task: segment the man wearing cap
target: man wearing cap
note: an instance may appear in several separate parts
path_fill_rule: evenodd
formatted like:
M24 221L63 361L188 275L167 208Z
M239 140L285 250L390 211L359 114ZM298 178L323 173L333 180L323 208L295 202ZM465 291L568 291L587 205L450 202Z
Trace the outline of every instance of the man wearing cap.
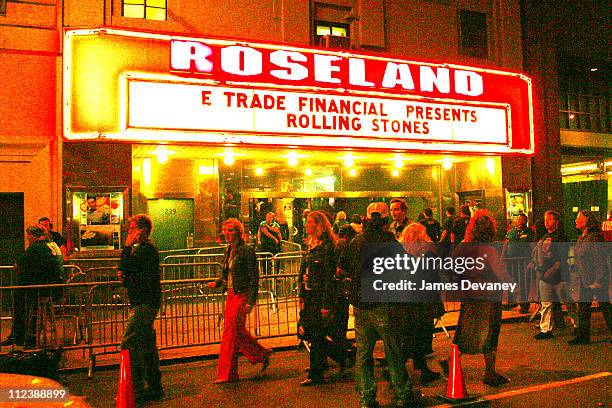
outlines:
M383 202L375 202L368 206L364 232L357 235L350 243L347 250L351 256L345 257L345 262L338 267L348 272L352 282L349 298L355 309L355 332L357 351L355 372L361 407L368 408L378 406L376 399L377 386L374 376L374 362L373 351L377 340L382 338L389 370L390 378L395 395L395 407L412 407L417 404L412 395L410 379L406 370L399 340L396 320L392 310L397 306L389 303L362 302L362 268L369 268L367 260L372 258L373 253L389 255L403 251L403 247L395 240L393 233L388 231L389 217L389 207ZM364 269L364 277L372 277L376 275Z

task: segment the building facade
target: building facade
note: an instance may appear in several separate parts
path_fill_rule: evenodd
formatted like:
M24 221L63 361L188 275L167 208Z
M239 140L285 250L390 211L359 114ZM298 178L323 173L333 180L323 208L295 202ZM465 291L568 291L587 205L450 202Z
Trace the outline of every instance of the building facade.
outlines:
M428 1L338 0L321 2L303 1L222 1L185 2L109 0L50 2L28 6L28 19L23 19L25 4L8 1L0 30L2 61L2 127L0 132L3 178L0 190L22 195L23 221L26 225L47 214L70 239L71 251L118 249L125 231L125 218L140 211L152 214L157 226L156 239L165 250L184 246L192 236L196 245L217 240L219 224L227 216L239 216L253 232L268 209L284 216L293 231L299 231L303 208L363 213L370 200L405 197L412 218L428 206L440 220L445 206L464 204L491 209L501 225L518 212L533 213L531 155L539 149L537 120L539 91L524 74L520 1Z

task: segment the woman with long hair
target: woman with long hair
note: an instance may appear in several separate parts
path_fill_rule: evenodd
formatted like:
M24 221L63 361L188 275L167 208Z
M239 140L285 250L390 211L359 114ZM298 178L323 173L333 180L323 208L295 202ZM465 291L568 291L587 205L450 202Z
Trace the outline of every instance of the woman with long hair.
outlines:
M398 305L399 308L404 310L405 316L401 318L404 336L403 347L406 359L412 357L414 368L422 372L420 380L422 385L440 379L440 373L430 370L426 362L426 355L432 352L432 345L434 326L434 319L439 318L444 314L444 308L438 291L428 291L420 294L419 302L405 305ZM400 239L407 253L415 257L433 257L435 253L435 247L427 232L426 227L420 223L416 222L408 225L401 234ZM424 280L430 282L439 282L437 270L424 270L420 277Z
M510 379L496 371L496 354L501 326L502 310L501 305L502 291L470 290L461 292L461 304L458 325L453 341L462 353L484 355L485 369L483 383L495 387L509 382ZM483 268L467 268L461 277L474 283L510 282L511 279L503 265L497 250L492 243L496 235L496 223L487 210L477 210L470 219L463 242L456 247L452 254L453 258L478 259L484 264Z
M334 279L336 268L336 246L337 238L325 213L321 211L313 211L308 215L305 226L307 237L305 241L306 245L306 253L303 260L299 276L299 294L300 320L298 326L298 336L310 342L310 365L308 378L300 383L301 386L311 386L323 383L327 356L339 363L342 369L347 357L346 351L336 344L326 339L329 330L330 324L334 324L330 313L335 299L334 287Z
M569 341L570 345L590 344L591 302L596 296L609 329L612 330L612 309L608 295L608 278L609 274L606 256L606 245L600 224L594 213L588 210L580 210L575 221L576 228L582 231L574 248L574 269L576 282L575 287L574 299L577 303L577 325L574 338Z
M260 345L246 329L245 324L247 315L256 304L258 289L258 266L254 249L246 245L244 228L241 222L235 218L230 218L222 224L222 231L228 244L221 277L217 281L208 283L211 288L219 287L227 289L227 296L224 315L224 324L215 384L239 381L238 368L238 355L240 351L248 359L251 364L262 363L262 373L269 365L271 351Z

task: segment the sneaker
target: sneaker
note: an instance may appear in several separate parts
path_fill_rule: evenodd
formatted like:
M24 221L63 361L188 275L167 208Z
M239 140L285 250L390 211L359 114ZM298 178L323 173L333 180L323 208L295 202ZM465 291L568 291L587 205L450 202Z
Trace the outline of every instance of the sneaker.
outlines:
M448 377L450 368L449 365L449 361L447 360L439 360L439 363L445 375Z
M420 379L420 383L423 385L437 380L440 379L441 375L440 373L429 370L422 370L421 376Z
M486 377L483 379L483 383L490 386L495 387L511 382L510 378L507 377L501 374L497 373L494 377L488 378L490 377Z
M160 387L151 388L147 390L145 394L143 396L143 401L147 402L150 401L161 401L163 397L165 394L163 389L160 385Z
M261 369L260 368L260 373L264 373L269 366L270 362L270 354L267 354L264 358Z
M550 339L554 337L552 332L548 331L550 332L541 332L535 335L534 338L537 340Z
M307 378L301 382L300 383L299 385L303 387L307 387L319 385L324 384L324 380L322 379L315 379Z

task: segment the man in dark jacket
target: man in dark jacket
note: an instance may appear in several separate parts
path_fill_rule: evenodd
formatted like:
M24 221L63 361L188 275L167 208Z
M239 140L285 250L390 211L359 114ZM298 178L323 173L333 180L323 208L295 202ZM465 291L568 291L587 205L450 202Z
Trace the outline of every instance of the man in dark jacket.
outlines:
M163 395L163 389L161 383L161 372L159 368L159 356L156 344L156 336L153 324L160 308L161 296L159 257L157 248L150 242L149 237L153 227L151 218L144 214L137 214L129 220L129 228L119 267L119 277L127 288L130 305L128 323L123 336L121 347L129 350L132 370L132 375L136 397L140 402L156 400L160 400Z
M383 256L392 258L395 253L403 252L403 248L395 239L394 234L388 231L389 217L389 207L383 202L374 202L367 207L367 220L364 233L358 234L350 243L347 250L350 256L344 258L347 262L338 266L343 270L348 271L353 283L350 299L355 309L355 334L357 346L356 367L356 384L360 397L360 403L363 408L378 406L376 399L377 386L374 377L374 363L373 352L376 341L382 337L391 381L394 390L396 407L415 406L416 402L412 394L410 379L407 373L401 347L396 316L393 312L397 305L390 303L364 301L363 296L365 292L372 296L377 296L370 290L372 286L370 280L377 279L371 270L366 270L374 257Z
M47 238L47 231L40 225L32 225L25 230L29 246L17 263L17 285L41 285L62 283L61 277L63 273L62 255L58 247ZM58 296L59 292L57 288L54 289L26 289L14 291L14 311L12 332L0 345L9 345L13 344L22 345L30 349L36 347L38 303L41 297Z
M545 212L544 221L547 232L537 243L532 256L538 282L541 304L540 332L534 336L536 340L550 339L554 336L552 332L554 324L552 318L554 301L560 301L564 304L568 302L566 291L567 272L568 266L567 262L568 248L565 236L560 228L560 213L550 210Z
M439 242L440 240L442 229L441 225L438 221L433 218L433 212L431 208L425 208L424 211L425 219L419 222L425 226L427 234L434 243Z

